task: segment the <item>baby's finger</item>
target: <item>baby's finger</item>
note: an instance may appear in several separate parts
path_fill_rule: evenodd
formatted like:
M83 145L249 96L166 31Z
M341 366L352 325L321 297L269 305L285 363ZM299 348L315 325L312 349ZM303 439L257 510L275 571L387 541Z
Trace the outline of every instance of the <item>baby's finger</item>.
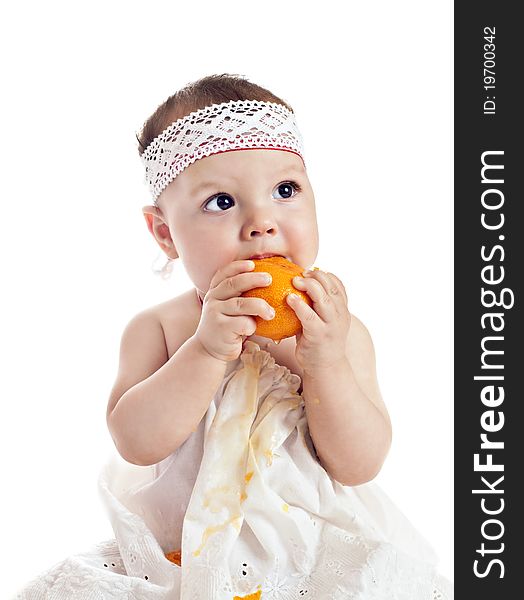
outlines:
M298 277L293 277L293 285L298 289L306 292L313 302L313 306L314 310L323 321L327 322L333 318L337 312L336 308L332 299L320 281L311 277L304 278Z
M327 273L320 270L313 271L308 271L305 276L305 280L314 279L320 282L326 294L332 301L338 313L343 307L347 307L347 296L342 282L335 276L331 273Z
M340 279L332 273L328 273L328 274L334 281L337 286L344 301L344 305L347 309L348 305L348 296L344 285Z
M216 287L225 279L248 271L252 271L255 267L253 260L237 260L239 261L234 261L217 270L215 274L211 280L209 288L210 290Z
M231 277L228 277L222 281L211 291L212 296L219 300L226 300L238 297L244 292L259 287L265 287L271 284L272 278L268 273L262 272L248 272L246 273L241 273Z
M239 336L246 337L250 336L254 334L257 326L256 321L253 317L246 316L244 317L235 317L233 320L233 333Z
M229 316L241 316L243 315L258 316L266 320L270 320L274 318L275 312L273 308L264 300L259 298L243 297L235 297L220 303L222 313Z
M312 332L312 330L322 322L318 314L304 301L296 294L288 294L286 297L287 304L293 309L301 323L304 331L308 332Z

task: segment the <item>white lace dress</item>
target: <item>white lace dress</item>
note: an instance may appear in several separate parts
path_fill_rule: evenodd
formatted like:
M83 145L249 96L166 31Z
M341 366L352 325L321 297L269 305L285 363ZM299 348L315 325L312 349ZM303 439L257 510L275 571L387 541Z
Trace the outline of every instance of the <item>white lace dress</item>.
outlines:
M435 572L436 558L432 549L375 483L348 488L331 479L318 461L308 430L303 400L298 393L300 378L276 363L270 354L248 341L242 354L220 386L197 430L169 457L152 467L138 467L127 463L117 456L106 465L99 478L99 488L116 536L84 553L70 556L33 580L16 596L16 600L179 600L272 600L325 599L436 600L451 598L451 586ZM168 560L164 554L181 548L181 567Z

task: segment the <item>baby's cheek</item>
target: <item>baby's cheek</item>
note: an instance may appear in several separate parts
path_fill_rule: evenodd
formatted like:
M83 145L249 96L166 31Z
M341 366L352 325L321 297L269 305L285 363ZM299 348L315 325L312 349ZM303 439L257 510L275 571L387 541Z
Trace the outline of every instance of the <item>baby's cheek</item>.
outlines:
M316 220L314 213L309 214L309 210L308 213L303 215L294 222L290 234L293 239L293 243L300 253L300 256L304 256L304 261L310 264L314 261L318 252L318 230ZM304 267L309 265L300 265Z
M213 265L204 261L200 263L194 260L187 261L183 261L185 270L187 273L191 281L197 288L205 293L209 289L211 281L216 271L217 270L213 270Z
M317 256L318 250L318 243L316 238L312 232L304 231L298 234L293 245L295 250L294 255L295 261L300 267L307 268L313 266Z

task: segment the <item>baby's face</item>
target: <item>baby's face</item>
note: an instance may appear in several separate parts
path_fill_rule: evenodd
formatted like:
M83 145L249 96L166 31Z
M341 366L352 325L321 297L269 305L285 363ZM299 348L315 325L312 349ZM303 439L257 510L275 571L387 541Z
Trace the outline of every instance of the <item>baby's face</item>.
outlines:
M172 239L189 276L199 291L206 294L213 276L218 269L233 261L269 254L282 255L304 268L313 265L318 251L318 234L314 196L301 158L294 153L277 150L240 150L213 155L196 161L171 182L159 197L159 205L169 226Z

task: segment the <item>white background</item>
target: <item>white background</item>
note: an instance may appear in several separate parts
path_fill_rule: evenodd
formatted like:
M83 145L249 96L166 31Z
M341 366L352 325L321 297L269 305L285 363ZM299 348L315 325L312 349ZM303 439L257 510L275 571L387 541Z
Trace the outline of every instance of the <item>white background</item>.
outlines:
M204 75L225 72L245 75L290 102L305 140L306 159L318 206L321 250L316 265L341 277L349 293L350 309L366 323L376 346L379 382L394 425L394 443L378 482L437 549L443 575L452 575L452 2L307 2L266 0L262 3L226 2L91 2L84 7L68 2L19 2L2 15L0 41L4 65L2 107L1 359L2 553L2 597L6 597L56 561L114 536L97 493L97 474L114 448L105 423L106 402L116 374L121 331L134 313L185 291L191 285L179 264L167 283L152 274L151 264L159 254L139 209L149 201L134 135L156 107L181 86Z

